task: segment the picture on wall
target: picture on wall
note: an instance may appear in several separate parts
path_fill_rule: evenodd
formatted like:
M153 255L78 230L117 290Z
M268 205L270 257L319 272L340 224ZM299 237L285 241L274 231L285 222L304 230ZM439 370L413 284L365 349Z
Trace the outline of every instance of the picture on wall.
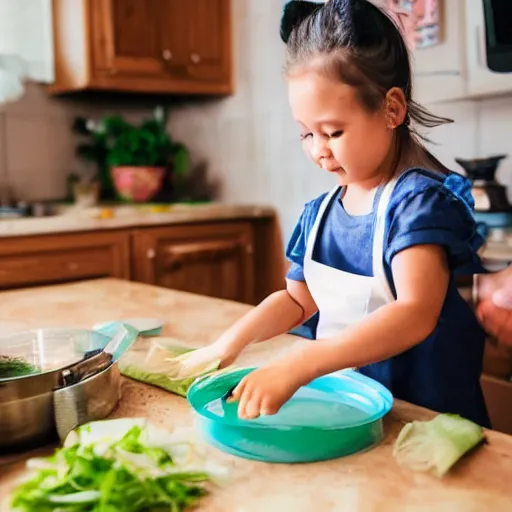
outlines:
M408 43L411 48L419 49L426 48L439 44L441 41L441 30L442 26L441 13L441 5L442 0L388 0L387 4L389 8L394 15L402 29Z

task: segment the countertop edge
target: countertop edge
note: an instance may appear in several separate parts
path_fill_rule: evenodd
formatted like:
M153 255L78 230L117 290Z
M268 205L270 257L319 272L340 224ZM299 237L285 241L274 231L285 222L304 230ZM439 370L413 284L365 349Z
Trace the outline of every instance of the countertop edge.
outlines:
M267 219L273 218L276 214L275 210L268 206L215 205L208 207L199 207L193 211L179 210L174 212L142 214L138 216L122 216L103 219L86 217L78 215L61 215L52 217L0 220L0 238L11 238L29 236L48 235L79 232L100 231L123 229L130 229L200 223L209 223L229 221L245 221Z

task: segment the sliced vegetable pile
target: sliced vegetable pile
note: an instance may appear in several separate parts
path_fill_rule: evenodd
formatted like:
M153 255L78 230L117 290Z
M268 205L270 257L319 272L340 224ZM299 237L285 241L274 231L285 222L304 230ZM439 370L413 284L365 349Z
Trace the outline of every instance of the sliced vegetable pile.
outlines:
M122 419L90 423L69 434L63 446L53 456L42 459L32 459L28 464L34 473L12 493L11 510L22 512L123 512L163 511L178 512L196 504L206 493L205 483L218 481L219 469L225 474L222 468L208 469L193 444L185 439L157 429L142 419Z
M404 426L395 443L393 454L399 464L410 469L431 473L438 477L444 476L461 457L484 440L484 429L478 425L457 415L449 414L442 414L429 421L415 421Z

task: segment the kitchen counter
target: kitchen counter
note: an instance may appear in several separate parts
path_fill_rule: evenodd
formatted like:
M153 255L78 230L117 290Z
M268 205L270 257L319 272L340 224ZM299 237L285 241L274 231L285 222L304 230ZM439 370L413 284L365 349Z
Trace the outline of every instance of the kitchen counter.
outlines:
M246 205L237 205L217 203L206 203L208 204L142 205L109 206L81 209L67 208L60 210L57 215L44 217L35 217L0 220L0 237L10 237L62 233L103 230L166 225L214 221L268 218L274 216L274 211L271 207Z
M264 511L295 512L398 512L431 512L436 505L442 512L512 511L512 437L488 431L488 443L462 462L443 480L403 470L397 466L392 457L392 444L405 421L432 418L432 412L398 401L385 419L385 438L382 444L368 452L333 461L306 465L274 465L237 459L210 448L211 457L232 467L233 479L225 488L215 490L200 505L198 510L209 512L260 512ZM134 316L155 316L165 319L166 324L162 335L172 337L194 348L212 342L224 329L248 310L250 306L111 279L0 293L0 332L29 327L47 327L67 325L88 327L97 322ZM193 426L193 414L184 399L150 386L124 379L122 401L112 417L146 416L156 424L170 429L174 426ZM295 345L308 342L285 334L274 340L248 348L240 359L239 364L258 364ZM16 480L22 474L27 453L15 460L0 456L0 502Z

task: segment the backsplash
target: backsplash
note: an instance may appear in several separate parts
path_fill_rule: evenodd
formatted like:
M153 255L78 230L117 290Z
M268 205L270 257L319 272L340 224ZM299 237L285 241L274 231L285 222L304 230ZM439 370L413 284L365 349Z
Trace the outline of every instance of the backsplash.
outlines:
M66 193L66 179L67 175L80 169L84 164L75 158L76 137L71 130L73 119L77 116L100 116L106 111L123 114L130 119L138 119L149 113L151 109L140 106L131 107L117 102L113 108L106 99L98 100L50 98L42 87L35 84L28 84L25 94L21 100L15 103L0 105L0 183L8 182L19 199L31 201L63 198Z
M278 207L285 237L289 235L304 203L333 186L332 178L314 167L302 153L297 129L290 115L282 71L284 48L279 38L280 3L273 0L238 0L232 3L235 35L236 95L222 100L194 100L171 108L169 125L172 136L188 145L195 161L208 160L210 174L221 183L221 199L231 202L265 203ZM39 86L28 86L27 95L18 103L0 107L0 114L5 122L0 124L7 131L4 138L0 132L0 155L5 156L5 164L0 159L0 172L8 177L15 190L27 199L47 199L65 195L65 176L80 166L74 155L75 139L69 128L75 115L100 116L106 111L122 113L132 120L147 115L153 105L139 103L109 104L107 101L49 99ZM434 112L454 119L456 124L435 128L429 135L436 144L431 149L445 164L459 170L453 159L459 156L468 158L511 151L511 157L503 162L497 176L507 185L512 185L512 144L509 140L512 132L512 96L478 101L468 101L431 106Z

